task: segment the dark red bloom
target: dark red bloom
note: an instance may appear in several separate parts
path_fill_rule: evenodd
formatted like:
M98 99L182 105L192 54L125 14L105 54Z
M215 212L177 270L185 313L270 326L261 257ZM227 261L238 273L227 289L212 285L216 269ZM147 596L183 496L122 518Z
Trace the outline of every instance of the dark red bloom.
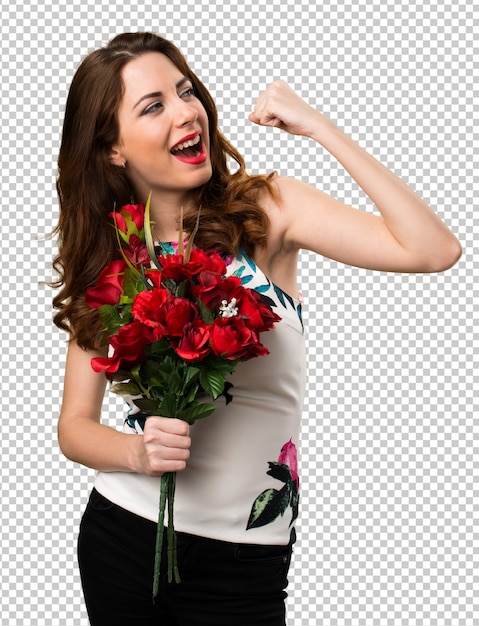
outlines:
M158 330L161 324L160 317L160 312L163 305L169 297L169 293L166 289L159 287L161 288L155 288L150 291L143 291L136 295L134 301L132 308L132 314L135 320L147 326Z
M95 285L86 289L85 300L88 306L96 309L105 304L113 305L118 304L123 291L124 272L127 266L125 261L122 259L113 261L102 270Z
M219 317L214 322L211 329L211 339L210 343L212 351L218 356L228 360L233 360L240 359L244 361L257 356L266 356L270 352L259 341L258 334L246 326L243 320L240 316L227 318Z
M161 274L164 278L168 278L179 281L190 280L191 276L190 270L184 263L184 256L180 254L176 254L172 255L168 255L157 257L162 268Z
M226 267L224 262L218 254L214 253L207 253L202 250L197 249L193 249L188 262L184 263L184 256L180 254L163 256L159 257L159 261L163 269L161 274L166 278L170 278L176 280L191 280L201 272L206 270L221 275L226 274Z
M189 323L195 322L199 317L199 310L193 302L184 298L173 296L169 296L158 312L161 331L163 335L173 337L181 337L185 326Z
M223 300L229 302L235 295L236 290L241 286L241 279L235 276L223 277L216 273L209 271L202 271L197 278L198 283L192 287L192 293L202 301L205 305L211 309L218 310Z
M179 357L188 362L194 363L203 360L211 351L209 345L210 334L208 325L201 320L196 320L195 322L186 324L183 330L183 334L177 345L173 346Z
M93 358L91 362L92 367L95 372L105 372L106 375L115 373L120 369L127 369L139 362L143 362L146 358L144 350L145 346L155 341L154 333L152 329L136 321L134 321L118 329L118 333L110 338L110 344L114 351L112 356L105 358Z
M137 267L141 265L148 266L150 263L150 256L147 247L137 235L133 234L129 238L129 247L123 249L123 252L128 259L133 265Z
M259 333L271 329L275 323L281 320L280 316L273 312L270 306L265 303L260 294L253 289L246 289L243 286L232 295L236 298L236 306L238 309L238 314L242 316L247 327Z

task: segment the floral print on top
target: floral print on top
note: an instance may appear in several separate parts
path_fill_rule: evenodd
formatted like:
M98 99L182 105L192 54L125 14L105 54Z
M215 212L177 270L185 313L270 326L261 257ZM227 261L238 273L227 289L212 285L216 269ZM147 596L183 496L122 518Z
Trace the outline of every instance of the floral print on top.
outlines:
M266 473L273 478L285 484L281 489L269 488L263 491L254 501L247 525L247 530L264 526L273 522L280 516L284 515L290 505L292 512L290 527L298 517L299 503L299 480L297 464L297 450L291 438L282 448L277 461L268 461L269 469Z
M250 287L262 295L263 298L273 307L278 307L278 303L286 309L294 310L301 324L301 328L303 328L302 310L302 302L292 297L275 284L261 271L253 260L241 249L238 255L234 258L237 268L231 272L231 275L239 277L243 286ZM252 284L253 279L257 278L259 275L263 277L264 282L257 284Z

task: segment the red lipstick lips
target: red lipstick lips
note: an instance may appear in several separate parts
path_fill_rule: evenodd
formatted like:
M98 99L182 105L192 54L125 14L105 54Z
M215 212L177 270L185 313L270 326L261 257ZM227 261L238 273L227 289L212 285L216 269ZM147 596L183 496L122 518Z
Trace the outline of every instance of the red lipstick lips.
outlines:
M207 158L206 152L199 130L186 136L178 142L173 147L170 151L175 158L181 162L194 165L203 163Z

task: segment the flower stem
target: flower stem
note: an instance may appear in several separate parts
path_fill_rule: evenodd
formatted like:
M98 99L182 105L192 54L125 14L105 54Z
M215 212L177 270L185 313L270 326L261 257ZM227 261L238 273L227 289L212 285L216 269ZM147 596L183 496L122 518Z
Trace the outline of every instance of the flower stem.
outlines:
M174 512L174 498L176 483L176 473L169 473L168 486L168 520L167 543L168 565L168 582L170 583L174 580L175 584L180 582L180 578L177 561L177 540L174 528L174 522L173 518Z
M162 553L164 532L164 520L167 498L168 498L169 474L167 473L161 477L161 482L159 506L159 512L157 530L156 539L154 568L153 591L153 600L158 593L160 573L161 557Z
M173 518L174 510L174 498L176 483L176 472L163 474L161 481L158 523L157 530L155 552L154 574L153 585L153 602L158 593L159 587L161 561L164 536L164 520L166 508L168 509L167 548L168 582L180 583L180 578L177 561L177 544Z

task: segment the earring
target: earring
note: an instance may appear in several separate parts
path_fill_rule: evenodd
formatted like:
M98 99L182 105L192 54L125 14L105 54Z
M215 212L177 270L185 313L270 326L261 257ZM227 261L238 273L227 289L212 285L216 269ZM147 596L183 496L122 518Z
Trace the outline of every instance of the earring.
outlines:
M121 166L122 168L126 168L126 162L122 162Z

